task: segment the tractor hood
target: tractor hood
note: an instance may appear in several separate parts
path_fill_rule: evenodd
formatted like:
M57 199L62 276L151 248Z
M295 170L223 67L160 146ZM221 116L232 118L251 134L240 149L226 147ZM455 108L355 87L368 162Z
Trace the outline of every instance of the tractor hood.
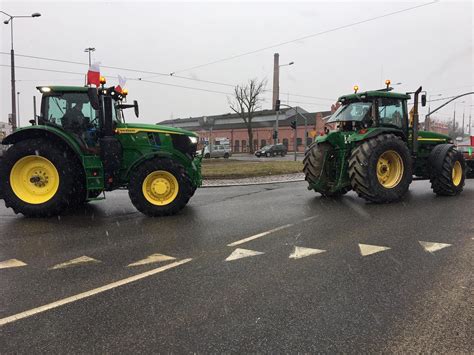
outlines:
M193 132L185 130L178 128L161 125L147 124L127 124L119 123L116 128L117 133L127 133L150 132L159 132L163 133L184 135L192 137L197 137L197 135Z

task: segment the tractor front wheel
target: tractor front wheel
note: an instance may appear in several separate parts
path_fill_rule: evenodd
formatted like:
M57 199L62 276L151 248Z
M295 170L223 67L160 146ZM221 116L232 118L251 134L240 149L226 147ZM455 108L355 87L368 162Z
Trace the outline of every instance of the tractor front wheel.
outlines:
M138 210L146 215L154 217L161 216L173 215L177 213L187 204L193 193L193 188L191 180L182 165L170 159L154 159L143 162L135 171L130 178L129 189L129 196L133 204Z
M349 162L349 175L352 187L357 193L361 197L369 201L377 203L387 203L396 201L402 198L406 193L412 180L412 164L409 151L405 143L398 137L392 134L383 134L367 140L353 150Z

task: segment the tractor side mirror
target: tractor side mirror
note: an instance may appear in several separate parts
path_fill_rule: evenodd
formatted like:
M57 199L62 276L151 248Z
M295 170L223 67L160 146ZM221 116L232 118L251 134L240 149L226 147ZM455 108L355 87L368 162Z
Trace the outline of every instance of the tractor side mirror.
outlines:
M421 97L421 101L422 107L425 107L427 102L426 94L423 94Z
M139 108L137 100L134 100L134 112L137 118L139 117Z
M98 110L100 107L99 98L97 88L89 87L87 91L88 97L92 107L93 107L94 110Z

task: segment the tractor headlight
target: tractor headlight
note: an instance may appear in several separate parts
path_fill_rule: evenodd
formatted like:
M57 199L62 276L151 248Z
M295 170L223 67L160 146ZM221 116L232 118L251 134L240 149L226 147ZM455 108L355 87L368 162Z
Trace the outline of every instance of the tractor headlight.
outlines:
M192 144L197 144L198 140L198 138L196 137L190 136L192 137L189 137L190 140Z

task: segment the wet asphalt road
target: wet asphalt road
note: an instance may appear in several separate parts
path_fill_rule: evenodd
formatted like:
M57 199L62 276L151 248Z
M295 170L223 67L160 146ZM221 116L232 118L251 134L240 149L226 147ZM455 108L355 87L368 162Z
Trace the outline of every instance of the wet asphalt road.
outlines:
M6 318L53 302L57 307L0 326L0 353L182 352L381 352L473 352L474 180L469 180L461 197L436 198L425 181L414 182L406 199L400 203L384 206L367 204L352 192L339 200L324 199L305 189L305 182L242 187L200 189L180 215L161 219L145 218L133 208L125 191L109 193L106 201L95 202L72 214L50 219L26 219L0 207L0 263L14 258L28 265L0 269L0 318ZM151 270L159 270L153 275L59 306L56 302ZM177 259L130 267L126 266L154 254L160 253ZM87 257L95 260L65 267L52 267L79 257ZM234 246L229 244L278 227L284 228ZM226 261L239 248L255 256ZM312 250L315 254L300 258L289 258L295 250L299 252ZM193 260L161 272L160 267L192 258ZM444 244L423 244L433 252L425 251L420 241ZM375 250L379 252L365 256L361 255Z

